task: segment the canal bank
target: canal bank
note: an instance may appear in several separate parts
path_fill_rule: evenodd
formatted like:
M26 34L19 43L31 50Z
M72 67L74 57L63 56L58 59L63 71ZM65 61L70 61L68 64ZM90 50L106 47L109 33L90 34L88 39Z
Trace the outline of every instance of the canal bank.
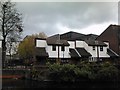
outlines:
M16 90L20 90L18 89L22 90L22 88L29 88L27 89L36 88L90 88L88 89L96 88L94 89L101 88L109 88L120 89L120 82L78 82L74 83L70 82L60 82L46 81L42 81L28 80L14 79L4 79L3 81L3 85L2 90L14 90L12 89Z
M24 75L24 78L18 79L20 78L9 78L7 79L3 78L3 88L11 88L9 87L16 88L14 87L21 88L119 88L120 84L119 70L115 67L108 63L106 63L98 67L98 64L97 66L89 64L85 64L85 66L78 67L74 65L70 65L68 64L64 65L54 64L50 65L49 69L45 67L43 68L39 67L38 69L33 68L29 69L23 69L19 70L13 69L10 71L10 69L5 71L4 71L3 75L11 75L9 74L16 75Z
M28 73L29 75L30 70L28 69L3 69L2 72L2 76L0 76L0 78L5 79L12 79L16 78L19 79L27 77Z

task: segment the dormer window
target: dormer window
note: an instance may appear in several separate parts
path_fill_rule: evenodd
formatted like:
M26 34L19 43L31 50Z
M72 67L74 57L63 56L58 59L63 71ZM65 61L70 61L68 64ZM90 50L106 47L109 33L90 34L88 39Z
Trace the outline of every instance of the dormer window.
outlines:
M100 51L103 51L103 46L100 46Z
M93 50L95 50L95 46L93 46Z
M54 44L52 47L52 51L56 51L56 46Z

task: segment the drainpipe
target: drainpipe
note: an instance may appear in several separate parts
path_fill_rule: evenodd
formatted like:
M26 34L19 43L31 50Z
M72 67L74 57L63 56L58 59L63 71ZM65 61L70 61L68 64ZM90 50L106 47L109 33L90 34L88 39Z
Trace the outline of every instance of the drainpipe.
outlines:
M99 48L98 41L95 41L95 43L97 47L97 62L99 62L99 49L98 46Z
M99 62L99 49L97 45L97 62Z
M75 49L76 47L76 40L75 42Z
M59 52L59 44L58 46L58 62L56 63L60 63Z
M58 58L57 63L60 63L59 50L60 52L59 48L60 42L60 36L59 34L58 40L57 44L58 42Z

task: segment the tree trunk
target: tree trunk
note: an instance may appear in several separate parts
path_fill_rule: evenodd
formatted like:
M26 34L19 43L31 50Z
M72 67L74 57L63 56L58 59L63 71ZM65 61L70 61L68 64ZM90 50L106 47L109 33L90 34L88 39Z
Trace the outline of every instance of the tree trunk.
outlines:
M6 43L4 38L2 41L2 68L6 67L5 66L6 54Z

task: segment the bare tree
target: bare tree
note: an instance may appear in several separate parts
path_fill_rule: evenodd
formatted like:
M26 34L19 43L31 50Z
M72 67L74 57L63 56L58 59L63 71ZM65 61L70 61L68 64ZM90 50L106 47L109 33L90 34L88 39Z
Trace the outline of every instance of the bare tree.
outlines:
M13 3L9 1L4 2L0 1L0 31L2 34L3 39L2 42L2 67L5 67L6 53L7 48L6 45L8 37L14 33L18 34L22 32L23 28L22 30L22 20L21 16L22 16L17 10L15 7L15 3Z
M6 44L7 48L6 53L10 56L9 60L11 61L13 57L13 55L16 55L17 53L18 44L20 43L20 39L22 38L18 37L20 36L16 34L14 35L13 33L11 36L10 34L7 38L7 43Z

